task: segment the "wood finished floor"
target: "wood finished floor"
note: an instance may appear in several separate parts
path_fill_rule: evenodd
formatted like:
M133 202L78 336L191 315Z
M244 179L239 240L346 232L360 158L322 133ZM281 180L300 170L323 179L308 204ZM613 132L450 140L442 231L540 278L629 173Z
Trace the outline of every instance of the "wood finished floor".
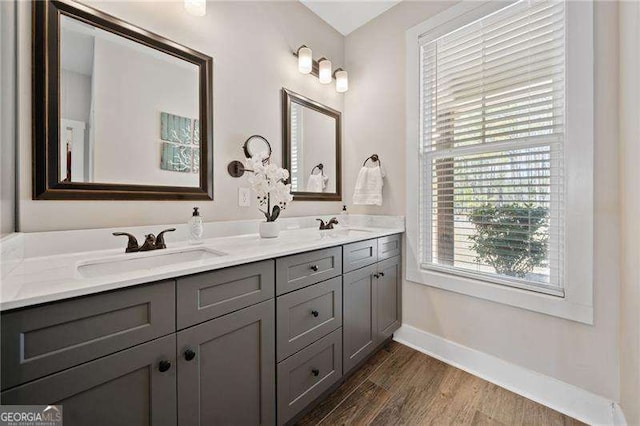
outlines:
M298 425L420 425L428 424L447 425L453 424L468 425L581 425L582 423L555 411L396 342L392 342L389 346L376 354L318 406L299 421Z

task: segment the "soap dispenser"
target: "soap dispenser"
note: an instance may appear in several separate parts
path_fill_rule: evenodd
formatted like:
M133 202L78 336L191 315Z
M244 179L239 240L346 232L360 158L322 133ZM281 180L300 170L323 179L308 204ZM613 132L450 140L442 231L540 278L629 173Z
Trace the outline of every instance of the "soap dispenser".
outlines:
M192 215L188 223L189 227L190 237L189 244L200 244L202 243L201 239L204 231L202 218L200 215L198 207L194 207Z
M343 205L342 211L338 219L340 224L345 228L349 226L349 214L347 210L347 206Z

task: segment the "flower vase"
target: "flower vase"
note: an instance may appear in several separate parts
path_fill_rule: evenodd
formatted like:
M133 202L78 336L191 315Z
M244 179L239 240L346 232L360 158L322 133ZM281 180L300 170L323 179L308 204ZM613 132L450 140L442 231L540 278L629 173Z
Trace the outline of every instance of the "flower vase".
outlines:
M259 233L261 238L274 238L278 237L280 231L280 227L278 222L273 221L265 222L260 222L259 227Z

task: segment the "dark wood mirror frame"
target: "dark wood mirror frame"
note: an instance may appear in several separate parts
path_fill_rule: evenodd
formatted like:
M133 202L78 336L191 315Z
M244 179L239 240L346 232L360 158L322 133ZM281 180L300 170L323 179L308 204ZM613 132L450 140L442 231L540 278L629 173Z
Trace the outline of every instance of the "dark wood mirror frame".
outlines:
M323 114L330 116L336 120L336 150L335 154L336 162L336 192L330 193L321 193L301 191L292 192L295 201L342 201L342 181L341 158L341 137L342 133L341 118L341 112L324 105L284 88L282 90L282 103L283 110L282 114L283 140L283 167L287 169L291 175L291 146L290 142L291 138L291 128L289 119L291 110L291 103L294 102Z
M42 1L34 0L32 4L33 14L33 92L32 103L33 125L33 199L120 200L213 200L213 131L212 76L213 60L208 56L85 5L69 0L52 0ZM162 186L127 184L59 182L59 155L60 91L59 65L60 15L65 15L189 62L199 67L199 93L201 152L199 187Z

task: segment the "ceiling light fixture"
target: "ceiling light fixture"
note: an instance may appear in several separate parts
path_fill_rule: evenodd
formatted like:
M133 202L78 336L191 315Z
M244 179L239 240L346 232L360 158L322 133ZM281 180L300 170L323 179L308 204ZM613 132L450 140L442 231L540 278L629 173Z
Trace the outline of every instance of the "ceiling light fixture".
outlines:
M206 0L184 0L184 7L188 13L194 16L201 17L206 15Z

